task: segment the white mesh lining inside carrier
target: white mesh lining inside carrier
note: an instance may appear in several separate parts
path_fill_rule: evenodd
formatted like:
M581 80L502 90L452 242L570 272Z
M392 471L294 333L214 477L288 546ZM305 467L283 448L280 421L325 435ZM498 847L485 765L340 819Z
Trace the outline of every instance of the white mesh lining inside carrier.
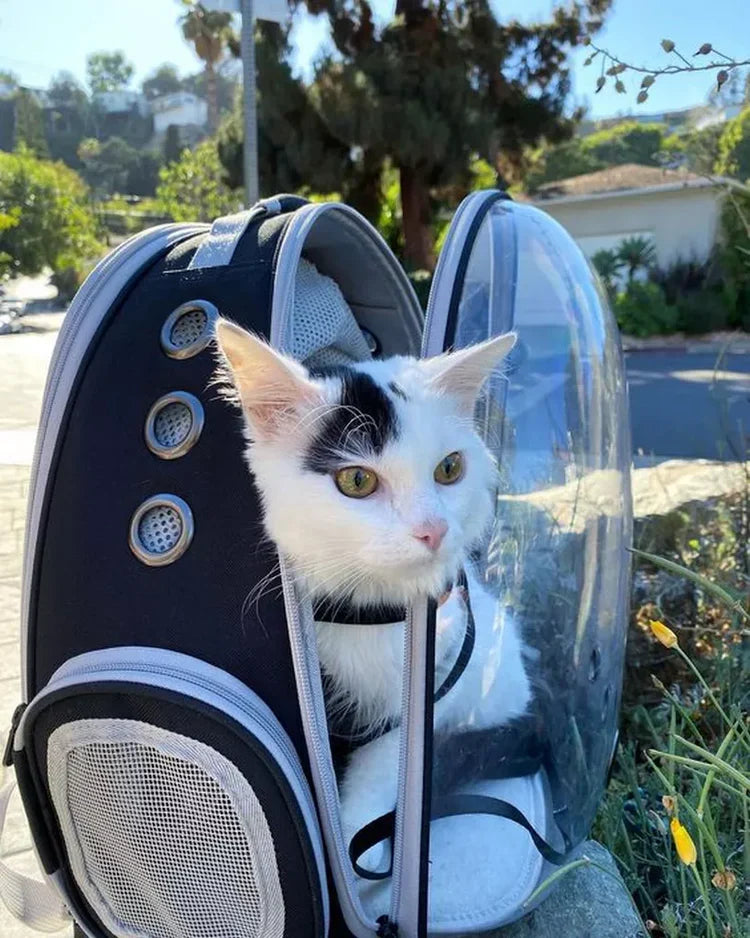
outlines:
M65 724L52 733L48 742L48 781L75 880L105 928L120 938L284 938L285 914L274 843L262 806L247 780L226 757L205 744L139 721L94 719Z
M294 357L312 367L325 367L369 359L371 355L368 344L337 283L329 277L322 275L313 264L301 258L295 279L291 345L289 350Z

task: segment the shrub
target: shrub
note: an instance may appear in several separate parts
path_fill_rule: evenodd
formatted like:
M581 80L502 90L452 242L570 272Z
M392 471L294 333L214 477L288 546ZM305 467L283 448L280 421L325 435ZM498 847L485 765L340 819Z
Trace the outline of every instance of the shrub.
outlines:
M731 311L723 294L713 290L703 290L683 295L677 299L678 320L677 325L678 330L691 334L698 334L721 330L729 328L731 319Z
M427 304L432 283L432 273L427 270L417 270L408 273L409 280L411 281L423 310L426 310Z
M619 326L624 333L639 337L668 333L676 330L678 318L677 309L667 303L663 290L656 284L648 282L644 283L631 281L625 291L616 297L614 311Z
M156 198L160 213L168 215L176 221L213 221L216 217L236 211L242 203L242 197L238 190L231 190L222 180L222 169L215 140L207 139L192 150L185 149L178 161L162 168L159 174L160 181L156 191Z
M62 164L39 159L23 146L14 153L0 153L0 218L10 218L13 222L0 225L0 253L10 257L9 265L12 273L35 275L47 266L58 272L66 268L79 268L100 252L97 224L88 199L88 190L76 172Z

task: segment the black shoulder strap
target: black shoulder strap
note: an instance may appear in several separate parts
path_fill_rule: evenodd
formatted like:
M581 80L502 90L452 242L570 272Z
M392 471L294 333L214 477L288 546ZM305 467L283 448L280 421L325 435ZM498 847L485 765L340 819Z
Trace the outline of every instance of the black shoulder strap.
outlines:
M504 800L482 795L458 794L441 796L433 800L432 821L454 816L479 814L499 817L516 823L528 832L536 848L544 859L554 865L563 865L567 857L548 844L516 806ZM369 871L359 864L360 859L370 848L387 839L393 840L396 813L392 811L377 818L359 830L352 839L349 846L349 855L355 873L366 880L379 880L392 876L392 859L388 869L384 871Z

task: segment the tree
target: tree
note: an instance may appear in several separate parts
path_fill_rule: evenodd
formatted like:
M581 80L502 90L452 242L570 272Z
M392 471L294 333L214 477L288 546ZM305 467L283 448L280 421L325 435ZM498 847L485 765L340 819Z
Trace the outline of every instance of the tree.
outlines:
M143 81L141 88L143 94L149 101L160 96L177 92L181 90L182 84L175 66L169 63L164 63L157 68L148 78Z
M238 61L233 58L227 58L220 62L214 71L213 78L216 84L216 91L217 107L219 118L231 112L233 108L236 93L241 86L240 70ZM209 97L205 70L181 78L181 86L182 90L189 92L208 101ZM229 47L230 53L233 47L230 43Z
M591 258L592 263L602 281L607 293L610 298L614 297L616 290L617 279L624 263L617 251L603 249L596 252Z
M430 268L434 265L431 192L435 187L466 182L472 160L477 154L506 173L519 172L526 149L544 139L554 144L571 135L574 121L566 112L570 83L566 54L578 43L585 24L594 29L610 0L597 0L554 9L550 21L525 25L515 21L499 22L487 0L433 4L422 0L398 0L395 20L382 29L376 27L368 0L306 0L311 12L328 14L336 52L318 64L312 91L315 103L334 136L350 148L359 148L381 164L389 157L399 174L406 263L411 267Z
M140 153L119 137L111 137L103 144L92 138L85 139L79 147L78 154L84 167L83 176L98 196L103 197L118 192L125 192L128 188L128 177L139 165Z
M182 0L187 10L180 19L181 26L184 38L192 44L197 55L203 61L206 81L206 93L208 109L208 120L209 132L213 134L217 131L219 114L216 70L218 64L223 57L228 46L234 37L231 14L207 9L195 0Z
M51 158L62 159L66 164L78 169L81 165L77 155L78 145L91 130L91 109L88 97L84 89L70 73L62 72L53 78L48 88L47 95L50 106L46 112L47 138Z
M265 194L281 191L297 191L306 186L316 192L344 191L346 199L359 209L365 208L363 192L353 190L364 177L364 164L357 173L357 155L352 155L349 148L332 134L311 102L308 90L300 80L294 77L289 61L289 47L286 35L277 24L259 23L256 28L256 58L258 65L257 109L258 119L258 154L260 191ZM237 94L232 115L223 122L218 135L218 151L225 173L225 179L230 187L237 188L243 185L243 142L244 126L241 95ZM377 218L379 197L368 215ZM379 160L376 168L378 183L382 166Z
M610 128L595 132L584 139L585 148L592 157L605 165L620 165L628 163L635 163L645 165L657 165L656 156L662 148L668 132L665 125L656 123L642 124L635 121L625 121Z
M180 138L180 131L178 126L174 124L168 124L164 142L164 163L169 164L177 161L180 157L183 149Z
M156 196L162 212L177 221L190 220L212 221L219 216L237 211L242 201L241 195L233 191L222 182L222 170L217 151L215 139L207 139L193 149L184 150L179 161L164 167L160 170Z
M10 268L13 273L35 275L48 266L57 271L80 267L99 252L96 222L90 207L87 188L75 172L62 164L39 159L23 144L16 153L0 153L0 218L5 217L6 222L0 231L0 253L10 257Z
M39 157L47 157L49 153L44 128L43 112L33 93L26 88L19 88L15 95L14 149L24 146Z
M604 168L605 164L590 151L584 139L576 138L552 147L542 148L535 153L531 165L525 175L524 184L527 191L532 192L545 183L577 176Z
M716 172L725 175L733 176L744 182L750 180L750 107L746 107L738 116L727 122L718 143L718 156L715 168Z
M713 124L701 130L692 131L681 138L688 167L692 171L700 174L709 175L714 172L719 158L719 141L725 129L722 124Z
M631 282L639 269L650 269L656 261L656 254L654 244L650 239L639 236L633 236L623 240L618 247L617 255L622 263L628 270L628 278Z
M129 85L135 69L126 59L122 51L91 53L86 59L87 80L92 93L96 94L124 89Z

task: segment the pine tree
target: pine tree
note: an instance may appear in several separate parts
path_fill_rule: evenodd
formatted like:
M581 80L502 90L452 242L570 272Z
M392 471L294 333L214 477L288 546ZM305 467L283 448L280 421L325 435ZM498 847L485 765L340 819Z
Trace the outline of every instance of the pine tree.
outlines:
M431 192L439 187L467 181L472 160L478 154L507 176L519 171L525 149L543 140L553 143L570 136L575 121L564 110L571 89L567 55L584 34L597 29L612 0L592 0L554 9L548 22L526 24L498 21L488 0L431 0L398 0L395 20L381 30L375 25L368 0L306 0L310 12L328 14L336 52L318 65L311 95L332 136L352 150L365 152L371 165L389 160L399 173L406 263L414 268L434 267Z

